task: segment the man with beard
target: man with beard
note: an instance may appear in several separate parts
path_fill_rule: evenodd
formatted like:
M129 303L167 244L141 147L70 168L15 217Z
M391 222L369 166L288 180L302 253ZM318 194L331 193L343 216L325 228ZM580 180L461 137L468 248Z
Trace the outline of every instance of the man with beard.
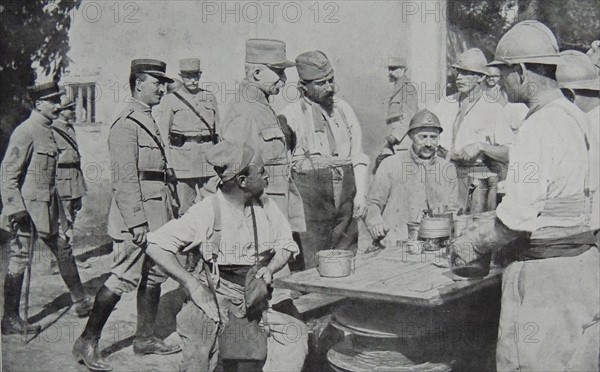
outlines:
M263 193L267 186L269 177L259 152L247 145L237 145L226 140L211 148L206 159L215 169L222 182L217 192L191 207L188 212L179 219L171 221L156 231L149 234L147 254L190 293L191 301L187 302L177 316L177 331L182 339L183 355L180 371L212 371L216 368L219 355L219 343L216 338L228 323L242 325L239 320L260 318L259 332L268 334L266 360L263 371L301 371L308 350L306 326L300 321L266 306L257 309L249 299L249 275L265 287L270 284L273 277L285 275L289 258L298 254L298 247L292 238L292 230L285 216L272 199ZM176 254L199 248L203 263L193 272L186 271L177 259ZM241 343L252 342L261 337L251 334L247 336L249 327L248 322L242 329L225 329L223 336L236 337L236 349L242 348ZM265 295L258 302L266 301ZM255 271L257 264L261 267Z
M108 218L108 232L113 240L114 262L110 275L96 295L94 306L84 330L73 346L73 355L78 362L83 362L91 371L109 371L113 368L102 359L98 346L102 331L111 313L123 294L137 289L137 327L133 345L134 354L171 354L182 350L178 345L168 345L153 335L160 300L161 284L168 278L145 253L148 232L155 230L173 218L172 197L168 183L172 182L160 133L151 113L152 107L159 103L165 91L165 83L174 81L165 75L166 63L152 59L136 59L131 62L129 82L133 100L113 123L109 131L108 145L112 165L115 169L113 180L113 195Z
M416 221L424 209L442 209L455 208L457 201L457 193L456 170L452 163L436 155L440 134L443 130L437 117L428 110L423 110L414 115L410 122L408 135L412 141L412 145L409 151L400 152L383 160L370 187L367 208L364 219L369 232L373 240L384 247L394 246L398 240L404 240L408 239L407 223Z
M481 50L474 48L464 52L452 66L456 71L457 75L456 79L457 93L449 97L444 97L432 110L440 119L444 131L440 138L440 154L455 164L457 169L460 207L465 209L469 186L469 175L481 174L486 175L493 173L497 174L499 180L504 180L508 158L508 145L512 143L514 139L509 120L502 105L498 102L484 97L483 85L489 72L486 65L487 61Z
M320 51L309 51L296 56L297 69L300 78L299 87L301 98L281 111L281 116L294 133L296 138L296 146L292 149L294 178L302 195L306 217L307 231L300 235L302 243L305 268L316 267L316 251L324 249L354 249L358 238L358 231L355 219L362 217L366 206L367 169L370 161L362 149L362 134L359 121L349 104L334 96L336 92L333 67L325 54Z
M587 120L585 114L563 96L556 80L557 67L566 62L561 57L555 36L545 25L536 21L522 21L505 33L498 43L493 64L499 67L510 102L524 102L530 109L510 150L510 161L515 171L508 174L505 197L499 205L494 223L476 223L456 239L451 249L455 265L476 261L485 265L492 254L512 253L514 261L506 267L502 277L502 293L496 356L497 371L590 371L598 369L600 342L599 254L592 228L586 224L587 215L585 186L588 175L588 144L584 130ZM528 178L522 176L530 173L531 164L536 165L536 173Z
M301 197L290 174L289 140L284 133L285 127L281 125L269 102L270 97L278 94L286 81L285 69L295 65L286 59L285 43L279 40L261 39L249 39L246 43L245 68L246 77L240 84L235 101L231 105L222 125L222 135L224 139L239 145L247 144L258 151L265 163L265 167L269 176L265 194L272 198L288 220L294 232L302 232L306 230Z
M28 88L33 107L30 117L18 126L12 134L0 170L2 179L0 190L3 205L2 216L2 227L12 232L9 248L8 267L4 282L4 310L1 326L3 335L39 332L42 327L29 325L20 317L19 311L24 274L29 263L29 255L38 237L48 247L56 258L61 276L69 289L76 313L81 317L89 315L92 305L91 300L87 297L82 285L71 247L58 234L60 200L56 188L56 169L58 149L51 127L52 120L58 117L61 93L56 83L48 83Z
M196 200L197 190L203 187L210 177L215 176L214 172L207 164L205 160L207 152L213 147L217 140L216 136L219 120L219 115L216 99L212 93L200 88L199 84L202 73L199 58L188 58L180 60L180 76L182 80L182 86L165 96L160 105L162 113L158 124L168 143L166 149L167 156L169 163L174 169L177 180L177 192L179 199L179 216L183 215Z

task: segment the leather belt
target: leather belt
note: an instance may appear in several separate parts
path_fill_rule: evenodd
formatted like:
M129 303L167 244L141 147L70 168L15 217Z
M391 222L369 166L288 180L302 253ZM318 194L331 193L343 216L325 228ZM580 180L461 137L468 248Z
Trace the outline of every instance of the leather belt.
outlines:
M59 163L57 164L57 168L80 168L80 162L75 162L77 163Z
M212 136L210 135L204 135L190 136L184 135L185 141L185 142L204 143L208 142L212 142Z
M140 181L155 181L166 182L166 173L161 171L139 171L138 173Z

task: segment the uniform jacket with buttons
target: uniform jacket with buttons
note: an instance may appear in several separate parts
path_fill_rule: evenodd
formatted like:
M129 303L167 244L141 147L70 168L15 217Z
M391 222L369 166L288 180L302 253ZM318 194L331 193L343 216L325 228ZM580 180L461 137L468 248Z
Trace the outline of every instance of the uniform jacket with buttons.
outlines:
M54 136L59 150L58 155L56 179L56 185L59 195L62 200L69 200L83 197L86 193L86 188L84 179L80 164L81 160L75 132L72 124L60 119L56 119L53 123Z
M18 126L12 134L1 167L0 191L3 205L2 217L3 227L7 228L8 217L19 212L28 211L40 236L50 236L58 231L58 209L51 207L56 205L57 195L55 184L55 179L58 150L50 125L51 121L34 110L30 117Z
M200 143L188 141L181 146L174 146L169 139L169 134L174 133L189 136L211 136L208 128L192 110L176 96L171 93L164 97L159 108L161 112L158 124L167 146L166 151L168 160L175 172L178 179L205 177L211 177L215 175L213 167L206 162L206 154L215 145L210 141ZM195 94L191 94L183 85L176 92L189 102L216 133L220 133L219 114L216 98L212 93L202 90Z
M161 180L142 180L139 174L142 171L163 173L168 165L160 147L164 148L158 128L152 116L150 107L138 102L133 102L120 114L109 130L109 138L108 142L112 173L112 186L113 196L109 212L108 232L111 237L118 240L131 238L130 229L143 224L148 224L151 232L173 218L172 203L172 196L166 183ZM158 139L158 144L154 138ZM153 135L149 134L146 129Z
M240 145L247 144L258 151L265 163L265 168L269 174L269 184L264 193L273 198L283 213L287 216L293 231L302 232L306 230L302 200L295 184L291 177L290 162L291 157L285 137L277 117L270 105L266 95L256 86L243 79L240 85L235 101L231 106L222 124L222 134L224 139Z

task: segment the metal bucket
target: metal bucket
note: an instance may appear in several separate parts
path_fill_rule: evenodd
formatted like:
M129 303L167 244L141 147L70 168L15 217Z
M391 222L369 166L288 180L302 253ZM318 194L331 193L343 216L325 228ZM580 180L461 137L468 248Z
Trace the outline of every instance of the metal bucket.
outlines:
M478 173L469 175L469 194L467 204L467 210L470 214L474 214L488 211L492 211L496 209L497 190L498 178L495 174L486 172L487 173Z

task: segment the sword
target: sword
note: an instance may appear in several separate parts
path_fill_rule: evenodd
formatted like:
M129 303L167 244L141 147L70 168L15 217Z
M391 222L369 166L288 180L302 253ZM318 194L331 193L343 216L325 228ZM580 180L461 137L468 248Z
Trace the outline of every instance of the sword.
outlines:
M24 316L24 334L26 334L26 331L29 324L28 318L29 306L29 299L31 279L32 270L33 253L34 245L37 235L34 223L30 219L30 238L28 244L28 260L26 269L25 284L25 293Z

